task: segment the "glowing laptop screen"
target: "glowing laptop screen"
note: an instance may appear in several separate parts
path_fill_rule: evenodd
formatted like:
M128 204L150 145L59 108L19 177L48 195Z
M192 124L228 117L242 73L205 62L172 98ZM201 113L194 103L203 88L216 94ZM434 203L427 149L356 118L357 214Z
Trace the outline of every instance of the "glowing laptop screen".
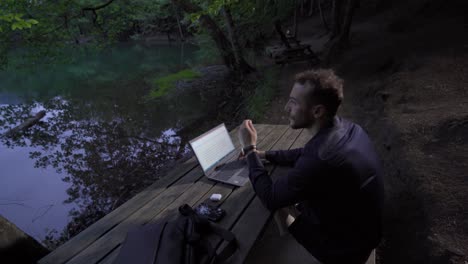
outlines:
M226 128L223 123L200 136L190 141L190 144L195 153L200 164L203 170L206 171L227 155L234 150L234 146Z

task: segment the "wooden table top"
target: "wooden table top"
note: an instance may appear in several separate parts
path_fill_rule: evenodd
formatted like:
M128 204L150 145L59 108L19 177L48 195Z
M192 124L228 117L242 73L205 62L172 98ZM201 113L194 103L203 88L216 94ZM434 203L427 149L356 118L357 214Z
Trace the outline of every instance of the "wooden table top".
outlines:
M221 193L223 197L219 204L227 213L218 224L234 233L239 243L239 249L228 261L228 263L243 263L254 243L265 227L271 215L256 196L250 183L245 184L242 188L213 181L205 177L201 168L195 158L192 158L177 166L149 187L86 229L40 260L39 264L54 263L85 264L106 263L112 263L118 254L121 244L125 238L128 230L138 225L143 225L163 219L170 219L176 217L178 207L183 204L194 206L205 201L214 193ZM259 150L302 148L311 137L302 130L294 130L285 125L255 124L258 134L257 146ZM286 174L288 168L266 165L272 178ZM236 148L240 147L237 137L238 127L230 132L231 137ZM219 238L210 238L212 245L219 249L223 246ZM231 158L235 160L237 153L233 153Z

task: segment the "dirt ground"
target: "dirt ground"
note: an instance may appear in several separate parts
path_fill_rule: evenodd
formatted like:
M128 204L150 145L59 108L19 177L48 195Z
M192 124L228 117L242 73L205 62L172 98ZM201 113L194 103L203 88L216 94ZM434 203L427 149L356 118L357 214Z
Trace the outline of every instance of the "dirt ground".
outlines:
M345 100L339 114L354 121L367 130L376 146L384 164L386 196L384 238L377 251L377 263L447 263L468 264L468 10L465 1L414 1L411 5L404 3L405 8L396 6L379 13L374 13L368 10L358 10L352 30L350 47L333 61L332 67L345 81ZM314 263L313 259L290 237L280 238L274 224L270 223L250 254L247 263ZM296 63L282 68L278 93L264 119L256 123L287 124L287 119L283 109L291 87L293 74L308 68L306 64ZM315 50L320 51L326 38L323 28L317 19L310 19L300 23L299 38L305 42L310 43Z

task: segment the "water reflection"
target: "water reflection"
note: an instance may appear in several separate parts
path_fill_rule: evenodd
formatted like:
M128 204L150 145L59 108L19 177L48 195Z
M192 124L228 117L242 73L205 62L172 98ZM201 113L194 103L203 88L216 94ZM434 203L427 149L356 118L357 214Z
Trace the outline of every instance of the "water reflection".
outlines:
M72 211L72 216L77 218L68 228L69 235L73 235L80 231L83 225L87 225L89 221L93 222L118 206L146 186L150 185L157 179L159 170L167 163L181 157L186 152L186 148L181 144L181 138L176 135L177 128L166 129L159 134L151 134L146 131L130 115L126 115L117 110L113 114L111 120L93 113L95 109L85 102L81 104L59 98L55 98L43 104L23 105L10 105L0 107L0 111L2 118L0 122L3 132L18 124L18 120L23 120L33 112L43 109L47 112L46 117L37 124L23 133L17 133L10 137L1 137L1 143L11 148L20 147L34 148L29 157L35 161L35 166L39 168L53 167L59 173L66 175L62 180L71 184L66 193L70 196L64 203L75 203L79 205L79 210ZM89 118L77 119L78 116L86 116ZM86 115L83 110L89 110Z
M64 200L66 210L71 209L69 221L64 231L58 223L51 224L56 230L53 234L61 241L65 241L136 194L142 189L157 180L162 169L187 153L186 141L199 131L217 122L211 115L216 114L216 109L223 91L215 89L193 89L189 87L175 90L160 100L146 101L145 96L150 89L146 80L147 74L158 75L176 71L188 66L173 58L184 60L191 57L188 47L183 54L179 50L167 52L171 49L138 50L142 47L137 45L127 54L127 49L103 54L98 58L76 59L84 62L61 67L47 68L40 72L17 71L13 69L0 73L0 133L4 133L39 111L45 110L47 115L31 128L10 137L0 136L0 157L7 157L0 161L0 167L9 169L15 175L1 175L2 186L19 184L18 192L23 196L33 200L38 198L27 195L27 188L34 188L34 192L52 193L61 188L66 190L66 198L58 194L42 205L37 205L38 211L31 219L48 214ZM65 182L51 184L53 177L61 177ZM40 171L27 168L31 160ZM0 199L17 199L5 193ZM29 153L29 159L20 157L25 151ZM12 160L12 154L16 157L14 164L4 164ZM37 239L43 238L43 234L31 234ZM14 179L21 179L29 183L17 183ZM200 125L207 120L211 120L211 124ZM20 218L24 215L16 212ZM51 210L46 208L52 204ZM51 169L58 173L52 174Z

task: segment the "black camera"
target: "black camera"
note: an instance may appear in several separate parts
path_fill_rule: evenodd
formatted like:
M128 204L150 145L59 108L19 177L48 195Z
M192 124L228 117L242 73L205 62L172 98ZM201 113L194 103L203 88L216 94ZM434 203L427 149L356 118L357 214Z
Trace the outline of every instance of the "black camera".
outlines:
M195 208L194 209L197 215L204 217L212 221L216 222L220 220L225 214L225 210L222 209L218 207L210 205L206 203L201 203Z

